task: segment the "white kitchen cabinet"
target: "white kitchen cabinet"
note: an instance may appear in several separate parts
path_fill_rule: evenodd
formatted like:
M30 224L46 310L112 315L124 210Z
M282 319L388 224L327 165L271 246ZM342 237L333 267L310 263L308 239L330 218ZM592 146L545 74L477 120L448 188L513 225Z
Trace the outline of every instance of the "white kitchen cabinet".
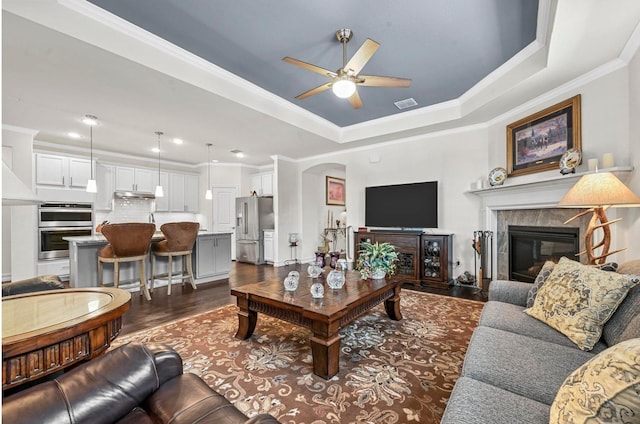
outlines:
M272 196L273 194L273 173L266 173L268 174L263 174L261 175L261 179L262 195L265 196Z
M118 191L128 191L153 193L157 184L157 172L151 169L116 166L115 185L115 189Z
M199 176L197 175L177 173L169 173L169 210L175 212L198 212Z
M96 166L96 176L97 190L95 206L95 210L112 210L112 203L115 180L115 166L98 163Z
M200 236L196 239L195 254L193 257L195 277L198 279L215 276L221 274L227 274L231 268L231 234L205 234Z
M273 196L273 173L261 173L252 175L251 180L251 192L255 191L258 196Z
M264 257L264 261L268 263L274 263L274 230L265 230L264 233L263 243Z
M42 186L46 186L58 188L78 188L82 189L86 188L87 183L91 176L91 161L86 159L75 158L56 155L36 153L36 184Z
M185 207L185 194L184 190L185 184L185 178L184 174L176 173L170 173L169 178L169 211L183 212Z
M198 212L199 196L199 175L191 175L187 174L185 177L185 211L197 213Z

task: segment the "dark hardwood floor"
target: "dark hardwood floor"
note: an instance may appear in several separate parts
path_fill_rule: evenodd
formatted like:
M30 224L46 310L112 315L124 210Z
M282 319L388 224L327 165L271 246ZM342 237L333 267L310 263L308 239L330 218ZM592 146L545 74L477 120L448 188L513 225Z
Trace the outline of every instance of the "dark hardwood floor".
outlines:
M167 296L166 287L156 288L152 294L152 301L147 301L137 293L132 293L132 303L130 308L124 316L124 323L121 335L153 327L161 324L216 308L228 304L235 304L235 297L230 295L230 288L274 278L283 278L292 270L298 270L301 274L306 272L307 265L298 264L280 267L275 267L268 265L256 265L234 262L232 268L229 279L199 284L197 290L193 290L188 283L184 287L173 285L171 296ZM486 295L473 288L450 285L449 289L442 289L422 287L418 290L480 301L486 300ZM409 285L404 285L404 289L416 289Z

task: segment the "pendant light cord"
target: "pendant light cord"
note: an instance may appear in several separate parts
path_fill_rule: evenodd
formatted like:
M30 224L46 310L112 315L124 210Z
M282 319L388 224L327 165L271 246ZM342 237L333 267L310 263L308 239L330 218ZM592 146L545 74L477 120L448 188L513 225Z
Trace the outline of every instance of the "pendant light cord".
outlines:
M93 126L90 126L90 159L91 173L91 177L92 181L94 179L93 164L93 139L92 132Z
M160 136L164 133L160 131L156 131L156 133L158 137L158 186L160 186L161 185L160 180L161 180L160 175L161 169L160 160L161 162L160 143Z
M211 159L210 161L210 151L211 143L209 143L207 144L208 150L208 188L210 191L211 187L210 170Z

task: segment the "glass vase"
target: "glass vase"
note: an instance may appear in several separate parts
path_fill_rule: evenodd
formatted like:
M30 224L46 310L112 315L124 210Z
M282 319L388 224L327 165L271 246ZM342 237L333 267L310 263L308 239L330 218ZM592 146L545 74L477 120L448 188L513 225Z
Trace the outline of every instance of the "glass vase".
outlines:
M340 289L344 286L345 282L345 277L342 271L335 269L330 271L327 278L327 285L332 289Z

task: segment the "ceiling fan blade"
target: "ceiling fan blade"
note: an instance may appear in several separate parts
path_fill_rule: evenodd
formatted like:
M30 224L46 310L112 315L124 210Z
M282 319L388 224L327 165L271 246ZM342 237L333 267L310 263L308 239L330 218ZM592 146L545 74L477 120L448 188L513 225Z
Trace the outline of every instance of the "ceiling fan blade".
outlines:
M288 63L299 66L303 68L319 74L327 76L332 78L338 75L334 72L324 68L311 64L289 57L284 57L282 60Z
M366 86L389 87L409 87L412 80L410 79L382 76L368 75L358 75L356 83L359 85Z
M296 99L302 100L312 95L314 95L327 90L331 88L333 82L329 82L324 84L305 92L297 96L296 95Z
M357 75L371 58L378 48L379 48L380 44L368 38L353 56L347 63L344 68L347 73L349 70L353 71L353 75Z
M354 109L359 109L363 107L363 104L359 95L357 91L355 91L353 95L348 98L349 103L351 104Z

